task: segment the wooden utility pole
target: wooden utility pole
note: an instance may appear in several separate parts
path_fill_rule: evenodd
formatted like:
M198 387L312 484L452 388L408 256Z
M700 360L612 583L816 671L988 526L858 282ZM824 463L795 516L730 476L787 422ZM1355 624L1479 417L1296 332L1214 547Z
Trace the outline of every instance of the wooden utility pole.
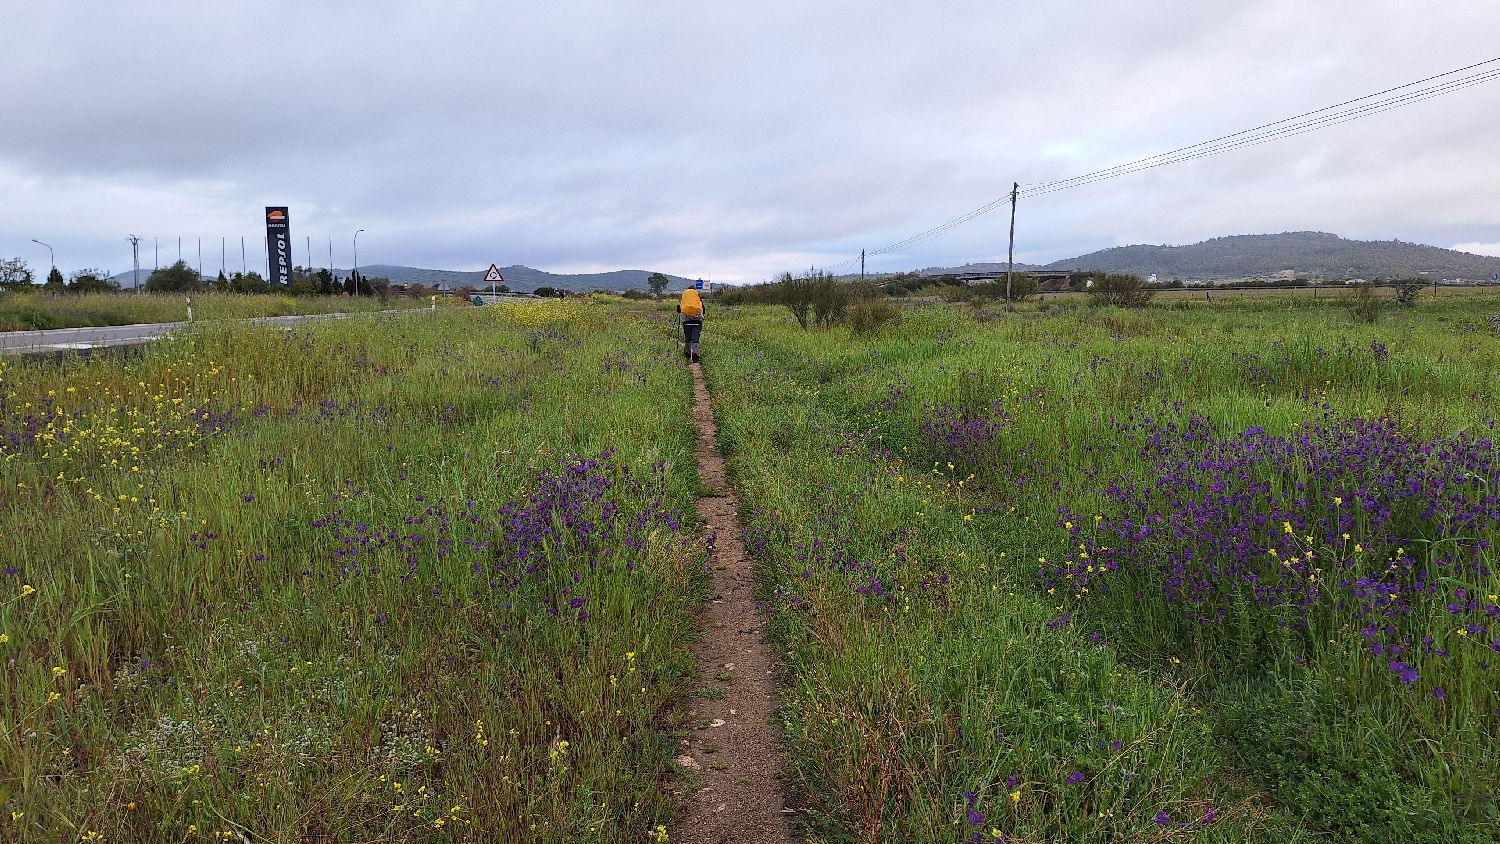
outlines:
M1014 242L1016 207L1018 195L1018 181L1013 186L1012 197L1012 212L1010 224L1006 294L1006 312L1012 312L1012 281L1014 249Z
M865 278L865 251L866 250L862 249L860 258L861 266L860 279L862 283Z

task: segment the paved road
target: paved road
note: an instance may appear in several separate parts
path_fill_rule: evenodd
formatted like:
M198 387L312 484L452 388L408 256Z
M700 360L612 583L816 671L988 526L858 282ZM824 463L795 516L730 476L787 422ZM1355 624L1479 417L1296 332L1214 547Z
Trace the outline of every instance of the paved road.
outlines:
M0 354L23 354L52 353L144 344L191 325L186 322L60 329L37 331L0 332ZM245 321L255 324L268 324L289 328L303 321L326 319L338 319L362 315L337 313L256 318Z

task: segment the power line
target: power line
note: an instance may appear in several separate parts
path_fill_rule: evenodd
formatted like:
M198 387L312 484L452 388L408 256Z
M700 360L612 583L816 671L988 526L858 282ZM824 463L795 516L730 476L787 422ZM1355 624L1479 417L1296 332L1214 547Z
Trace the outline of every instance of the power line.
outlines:
M1344 109L1346 103L1202 143L1064 180L1032 186L1024 190L1023 195L1034 196L1066 189L1168 164L1192 160L1301 134L1429 99L1500 78L1500 66L1470 76L1394 96L1375 99L1376 95L1349 102L1362 104Z
M1491 59L1364 96L1198 143L1066 179L1029 186L1019 191L1019 197L1033 197L1078 187L1157 167L1189 161L1291 137L1430 99L1500 78L1500 57ZM882 248L868 251L869 256L892 253L944 233L1011 202L1013 196L1008 192L1005 196L942 224ZM858 262L861 258L855 257L823 268L830 271Z

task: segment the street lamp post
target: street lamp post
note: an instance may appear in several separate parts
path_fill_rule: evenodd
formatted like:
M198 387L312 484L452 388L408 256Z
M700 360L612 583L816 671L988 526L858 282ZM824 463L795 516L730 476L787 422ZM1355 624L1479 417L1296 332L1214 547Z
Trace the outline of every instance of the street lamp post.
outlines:
M37 243L49 249L49 260L51 264L51 268L54 272L56 268L55 261L55 255L51 246L33 238L32 242ZM51 276L49 272L49 281Z
M365 230L358 230L354 233L353 244L353 261L354 267L353 271L354 283L354 295L358 297L358 283L359 279L358 272L357 243L358 234Z

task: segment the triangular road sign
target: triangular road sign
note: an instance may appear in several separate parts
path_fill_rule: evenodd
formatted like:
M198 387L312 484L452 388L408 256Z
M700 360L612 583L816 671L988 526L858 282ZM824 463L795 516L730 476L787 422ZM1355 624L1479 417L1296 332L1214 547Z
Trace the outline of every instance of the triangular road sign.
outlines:
M492 264L482 280L487 283L499 282L503 282L504 280L497 266Z

